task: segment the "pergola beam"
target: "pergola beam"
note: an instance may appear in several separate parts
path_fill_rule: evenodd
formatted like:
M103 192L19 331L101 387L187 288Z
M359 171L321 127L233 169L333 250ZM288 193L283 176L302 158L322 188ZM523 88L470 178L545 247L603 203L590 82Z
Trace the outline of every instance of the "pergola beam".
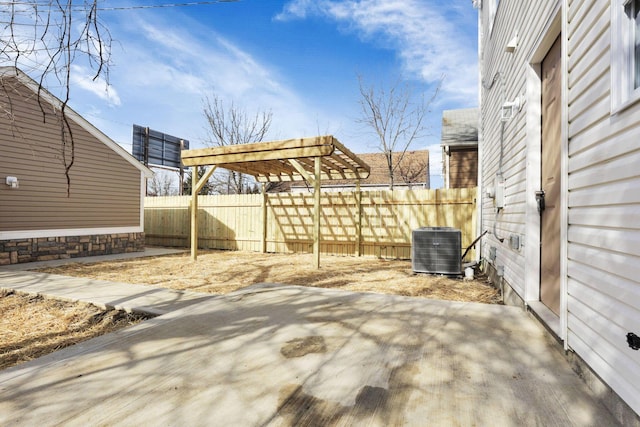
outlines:
M321 160L320 173L320 178L324 177L325 179L329 179L333 171L332 164L326 162L330 159L330 155ZM316 174L315 167L315 159L304 158L300 159L300 163L305 166L307 170L308 170L315 175ZM312 184L311 180L309 183Z
M190 159L183 159L184 165L188 166L218 164L228 164L240 162L255 162L281 159L286 158L308 157L325 156L331 154L332 150L329 146L320 146L318 147L305 147L293 149L287 149L270 152L246 153L209 155L205 155Z
M182 159L184 166L257 162L295 158L326 156L332 154L335 148L333 142L334 138L330 136L307 138L281 141L236 145L183 151Z
M306 179L296 171L291 175L284 173L257 174L253 175L258 182L275 182L302 181ZM321 180L326 180L345 179L350 180L365 179L368 175L368 170L366 173L362 172L355 172L335 169L326 173L322 172L320 176ZM310 171L305 167L308 173L313 174L313 166ZM323 165L325 165L325 157L322 160Z
M309 174L305 168L295 159L289 159L289 162L300 175L308 182L312 185L314 185L315 181L320 179L317 175L313 176ZM316 159L318 159L317 156Z
M257 177L262 175L277 174L283 174L289 176L293 176L296 171L288 164L283 161L277 161L256 162L249 162L225 164L220 164L219 167L233 171L255 176Z
M353 153L337 140L334 139L334 145L338 151L342 152L345 156L349 158L359 165L358 169L367 170L365 171L370 172L370 167L362 160Z

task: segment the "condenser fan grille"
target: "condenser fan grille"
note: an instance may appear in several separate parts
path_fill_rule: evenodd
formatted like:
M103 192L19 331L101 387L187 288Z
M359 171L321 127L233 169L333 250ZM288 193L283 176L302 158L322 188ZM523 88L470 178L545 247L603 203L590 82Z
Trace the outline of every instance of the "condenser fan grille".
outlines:
M412 268L414 272L427 273L449 274L453 275L461 274L461 231L457 229L449 227L422 227L412 231Z

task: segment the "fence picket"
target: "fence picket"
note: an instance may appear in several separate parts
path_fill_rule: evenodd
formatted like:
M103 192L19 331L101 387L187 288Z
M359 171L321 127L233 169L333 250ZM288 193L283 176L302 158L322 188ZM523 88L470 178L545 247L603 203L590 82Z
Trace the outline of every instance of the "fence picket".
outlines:
M362 191L361 237L360 254L368 256L407 259L411 256L411 231L421 226L446 226L461 229L463 251L476 238L476 188L462 189ZM199 196L199 247L205 249L218 249L260 251L262 247L262 195L229 195ZM312 252L313 234L313 195L309 193L279 193L267 195L267 222L266 251L279 253ZM355 192L328 192L321 195L321 254L355 255L357 236L357 203ZM145 197L145 230L147 245L189 247L189 224L190 196L185 196ZM473 249L467 259L475 257Z

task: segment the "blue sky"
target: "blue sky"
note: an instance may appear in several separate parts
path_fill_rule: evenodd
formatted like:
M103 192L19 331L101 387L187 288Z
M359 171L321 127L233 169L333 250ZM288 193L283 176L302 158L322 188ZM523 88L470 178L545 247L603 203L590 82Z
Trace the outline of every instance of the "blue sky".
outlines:
M431 149L432 188L441 185L440 123L442 110L477 106L477 12L468 0L293 0L287 1L241 0L207 5L103 11L101 16L113 39L108 89L102 81L90 81L91 70L79 64L74 67L71 106L113 139L130 150L133 123L190 140L192 149L202 146L207 131L202 109L203 98L214 94L248 111L271 110L274 118L268 139L283 139L331 133L355 153L379 152L375 136L355 120L360 116L358 76L375 85L402 79L414 84L430 96L440 78L444 76L443 86L429 117L430 135L414 144L411 149ZM104 6L161 5L162 1L144 0L109 0Z

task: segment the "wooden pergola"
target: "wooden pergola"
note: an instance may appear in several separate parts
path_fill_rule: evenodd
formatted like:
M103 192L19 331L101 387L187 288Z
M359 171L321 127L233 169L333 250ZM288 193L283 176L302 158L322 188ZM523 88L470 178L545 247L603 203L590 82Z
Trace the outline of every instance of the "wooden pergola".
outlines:
M262 183L263 202L262 209L263 232L262 237L262 251L266 253L266 227L267 213L265 184L269 182L294 181L305 180L314 187L314 225L313 242L314 264L317 269L320 265L320 208L321 180L344 179L354 179L359 191L360 180L369 177L370 167L345 147L335 137L323 136L209 148L186 150L181 151L183 166L192 168L192 178L198 176L197 170L198 166L212 166L192 187L191 214L191 259L197 261L198 237L198 205L197 194L218 167L254 176L255 180ZM356 191L356 203L360 203L360 192Z

